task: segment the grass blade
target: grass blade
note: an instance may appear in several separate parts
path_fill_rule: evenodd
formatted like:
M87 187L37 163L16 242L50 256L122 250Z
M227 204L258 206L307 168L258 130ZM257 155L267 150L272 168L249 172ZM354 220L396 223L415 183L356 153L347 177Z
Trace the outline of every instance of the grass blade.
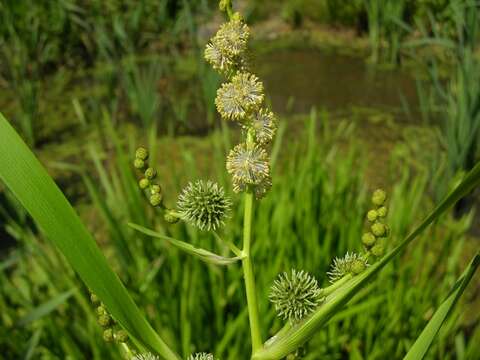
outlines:
M0 113L0 178L17 198L51 241L56 245L85 283L104 303L111 314L130 334L132 338L147 348L161 355L168 360L176 360L180 357L174 353L151 327L131 298L116 274L110 268L104 256L70 204L40 163L4 117Z
M133 223L127 224L132 228L140 232L149 236L158 238L166 241L177 248L189 254L194 256L207 263L218 265L228 265L236 262L242 259L241 257L224 257L204 249L196 247L188 243L166 236L155 231Z
M293 326L281 336L277 335L268 340L265 346L255 353L253 358L256 360L273 360L280 359L292 352L308 340L324 325L336 314L338 310L342 307L360 290L386 265L423 231L443 213L480 183L480 163L478 163L464 178L460 184L398 245L389 253L376 263L368 268L367 270L348 281L341 287L329 296L323 304L310 316L304 320Z
M450 294L440 306L428 323L407 354L404 358L404 360L419 360L423 359L440 329L443 324L455 306L474 274L480 264L480 255L476 255L460 278L456 282Z
M47 315L53 311L71 297L75 293L76 289L72 289L63 293L62 293L48 301L40 305L27 314L18 321L18 326L25 326L36 320L41 318Z

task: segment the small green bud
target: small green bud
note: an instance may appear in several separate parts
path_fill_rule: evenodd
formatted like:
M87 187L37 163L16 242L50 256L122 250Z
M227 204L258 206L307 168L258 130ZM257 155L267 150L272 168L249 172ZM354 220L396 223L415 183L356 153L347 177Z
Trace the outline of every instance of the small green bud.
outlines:
M363 234L362 238L362 242L366 247L370 247L374 245L376 241L376 239L374 235L370 232Z
M105 314L98 316L98 321L99 325L103 327L107 327L110 323L110 319L109 315Z
M381 206L383 207L380 207L377 211L379 217L385 217L387 214L387 208L385 206Z
M145 176L146 178L151 180L151 179L155 178L156 174L156 170L150 167L145 170Z
M383 205L386 199L386 193L385 191L381 189L376 189L378 190L375 190L372 196L372 203L375 205L379 206Z
M114 339L114 334L112 329L110 328L105 330L104 329L103 336L104 341L108 342L112 342Z
M97 307L96 311L98 316L100 316L106 314L107 314L107 312L103 305L101 305Z
M90 299L93 304L97 304L101 302L100 301L99 299L95 294L91 293L90 298Z
M162 200L162 195L160 193L156 193L151 195L149 200L151 205L154 206L159 206L161 204Z
M116 332L115 337L116 341L123 343L128 341L129 336L128 335L127 331L123 330L120 330Z
M134 167L137 169L143 169L145 166L145 161L141 159L137 158L134 161Z
M161 193L161 186L157 184L154 184L152 185L150 190L152 195L154 194L158 194Z
M235 12L232 17L232 21L244 21L244 19L240 12Z
M171 213L170 211L166 211L164 215L164 219L167 223L174 224L178 222L179 220L179 218Z
M378 215L377 211L375 210L370 210L369 212L368 210L367 217L368 221L373 222L377 219Z
M149 186L150 182L148 179L144 178L142 178L139 182L139 186L141 189L145 189Z
M231 0L220 0L219 3L219 7L220 11L224 12L225 10L226 12L227 7Z
M146 160L147 159L149 154L147 149L143 147L138 147L135 153L135 157L142 160Z
M382 223L378 222L376 222L371 226L371 230L374 235L378 237L384 236L386 234L387 230L386 226Z
M383 244L379 243L372 247L371 252L374 256L379 257L383 256L384 252L384 248Z
M357 259L355 260L353 260L351 264L351 270L354 275L357 275L364 271L366 267L365 262L361 260Z

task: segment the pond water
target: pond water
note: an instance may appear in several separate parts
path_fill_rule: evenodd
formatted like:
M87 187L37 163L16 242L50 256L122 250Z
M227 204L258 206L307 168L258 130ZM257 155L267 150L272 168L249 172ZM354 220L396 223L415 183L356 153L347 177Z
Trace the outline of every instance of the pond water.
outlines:
M318 109L324 108L336 114L347 112L353 107L361 107L374 108L394 113L397 120L406 121L415 121L418 117L418 104L415 79L405 71L399 70L383 70L366 63L363 58L326 51L311 49L300 50L295 49L273 51L262 55L255 59L255 71L264 82L267 94L272 102L272 106L278 113L284 113L290 100L292 105L290 110L294 113L302 113L309 112L313 105ZM411 113L408 117L405 108L407 103Z

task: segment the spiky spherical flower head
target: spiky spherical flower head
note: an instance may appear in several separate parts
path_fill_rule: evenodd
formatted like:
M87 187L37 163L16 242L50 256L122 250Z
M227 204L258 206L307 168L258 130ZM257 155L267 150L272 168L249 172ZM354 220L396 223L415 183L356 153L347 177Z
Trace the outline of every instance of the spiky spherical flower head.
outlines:
M302 270L300 271L292 270L290 274L285 272L277 277L270 289L269 300L273 303L279 317L283 318L284 320L288 319L292 322L297 322L315 310L322 300L322 291L319 287L316 279L308 273Z
M145 166L145 161L139 158L135 158L134 163L134 167L137 169L143 169Z
M381 206L383 207L380 207L377 211L379 217L385 217L387 214L387 207L385 206Z
M245 143L236 145L234 149L231 150L227 158L226 166L228 173L232 176L235 192L244 191L247 185L260 185L266 180L270 178L270 169L268 155L264 149L257 145L253 145L250 149Z
M385 224L379 222L375 222L371 227L371 230L374 235L378 237L381 237L386 235L387 231Z
M368 210L367 217L368 221L373 222L377 219L378 215L378 212L375 210L370 210L369 212Z
M145 160L147 159L149 154L147 149L143 147L140 147L136 149L135 156L138 159Z
M260 184L255 185L251 185L254 194L257 200L259 200L263 198L271 188L272 186L272 180L270 174L265 178L264 178ZM234 178L232 181L234 193L235 192L237 193L246 191L249 185L245 183L240 180Z
M144 178L143 178L139 180L139 186L142 190L147 188L150 184L150 181L148 179Z
M145 353L141 354L138 354L134 356L131 360L160 360L160 357L152 354L150 353Z
M226 196L223 188L216 183L209 181L206 182L199 180L193 183L189 183L179 196L177 203L178 211L183 220L197 227L201 230L215 230L223 224L231 205L230 201Z
M342 258L335 258L331 270L327 274L331 282L333 283L345 276L345 275L350 274L356 275L360 269L365 269L368 265L367 261L361 255L353 253L348 253ZM361 262L364 265L360 265Z
M362 239L362 243L368 248L374 245L376 241L376 237L370 232L363 234Z
M215 101L218 112L225 118L231 120L243 120L249 112L259 107L264 98L263 89L263 85L256 76L248 73L238 73L232 78L231 82L222 84L222 87L218 89Z
M214 69L221 72L226 72L232 68L234 61L230 54L222 52L221 45L216 42L217 41L212 40L211 42L207 44L205 49L204 56L207 62L211 64Z
M202 353L198 353L192 354L190 355L187 360L214 360L214 358L213 354L209 353L201 352Z
M255 137L258 143L262 145L265 145L271 142L275 133L276 129L276 124L274 116L272 112L266 109L262 109L252 116L253 118L249 126L254 129Z
M248 40L250 33L248 26L244 23L240 17L236 16L233 19L226 23L222 24L220 28L212 40L212 42L216 43L219 47L223 53L228 54L232 56L237 56L243 53L246 49Z
M385 191L381 189L376 189L378 190L375 190L372 196L372 203L375 205L379 206L383 205L386 199L386 193Z

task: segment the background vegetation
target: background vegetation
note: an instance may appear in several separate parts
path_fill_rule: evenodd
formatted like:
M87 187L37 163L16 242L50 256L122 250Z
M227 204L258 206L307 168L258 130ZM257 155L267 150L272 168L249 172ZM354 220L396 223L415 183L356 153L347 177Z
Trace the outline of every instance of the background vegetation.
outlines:
M240 359L249 353L248 330L240 268L231 265L224 272L187 257L162 242L143 237L126 226L130 220L191 242L219 246L212 238L183 225L167 226L139 193L130 158L139 142L149 146L170 204L180 189L192 178L212 178L230 188L224 169L225 155L237 133L218 120L212 103L220 80L203 62L203 45L221 21L214 1L139 0L22 2L7 0L0 3L0 108L42 160L87 224L133 297L150 322L183 356L210 348L220 359ZM262 312L270 315L262 321L264 335L281 327L266 299L269 286L278 273L292 267L302 267L327 284L325 274L333 258L359 246L371 188L384 185L390 194L391 247L409 231L478 159L480 104L477 3L469 0L382 1L292 0L284 1L238 1L253 29L253 62L266 73L277 64L261 60L284 53L289 64L298 60L299 48L308 57L329 56L354 68L360 58L362 76L373 71L388 78L393 73L415 85L413 93L397 94L396 105L387 107L383 93L375 93L375 107L309 97L307 86L292 98L276 92L270 100L280 119L279 135L273 147L273 189L256 211L253 252ZM7 190L0 191L0 348L5 359L119 359L119 348L104 342L88 293L59 252L46 242L43 234ZM379 280L365 289L308 344L305 359L367 359L402 358L457 278L478 245L478 219L475 215L476 194L472 194L426 232L416 246L381 274ZM479 281L478 276L428 354L431 359L476 359L480 353ZM299 60L298 75L341 78L332 66L322 72ZM324 84L331 94L336 87L346 94L352 79ZM271 88L286 75L275 70L269 78ZM241 222L232 223L234 242L240 242ZM400 81L392 81L391 88L401 91ZM242 209L240 198L235 198L235 209ZM295 81L279 87L296 87ZM311 101L302 105L302 97Z

